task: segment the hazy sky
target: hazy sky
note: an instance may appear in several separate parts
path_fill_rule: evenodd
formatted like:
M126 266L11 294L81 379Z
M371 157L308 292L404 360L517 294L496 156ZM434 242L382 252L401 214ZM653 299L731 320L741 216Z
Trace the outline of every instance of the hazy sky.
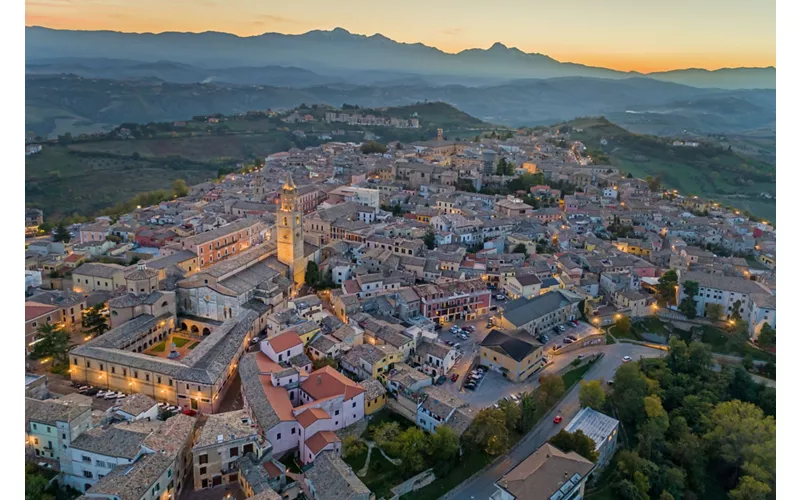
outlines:
M354 33L370 35L378 32L400 42L420 42L452 53L469 48L487 48L497 41L524 51L543 53L556 59L623 70L653 71L691 67L708 68L775 65L775 0L573 0L569 1L511 0L404 0L400 1L372 0L293 0L289 1L257 0L26 0L26 25L68 29L144 32L182 31L187 32L220 31L245 36L274 32L297 34L316 29L344 28Z

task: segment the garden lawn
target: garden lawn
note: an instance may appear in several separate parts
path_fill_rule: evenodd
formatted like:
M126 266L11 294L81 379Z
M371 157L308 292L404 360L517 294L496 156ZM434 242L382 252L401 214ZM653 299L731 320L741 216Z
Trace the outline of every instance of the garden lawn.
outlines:
M164 352L166 347L166 341L163 341L159 343L152 346L150 350L154 352Z
M172 339L172 343L174 343L177 348L183 347L183 346L191 341L191 340L186 338L180 337L173 337Z
M187 349L191 350L198 346L200 343L201 342L197 341L187 347L189 348Z
M399 468L384 458L377 448L374 448L370 460L369 467L367 473L364 477L360 478L365 485L374 493L376 498L392 498L391 488L401 484L406 478L401 473ZM357 473L359 469L363 467L366 456L366 451L361 459L360 455L353 458L352 463L348 458L346 461L353 469ZM360 462L356 460L360 458Z

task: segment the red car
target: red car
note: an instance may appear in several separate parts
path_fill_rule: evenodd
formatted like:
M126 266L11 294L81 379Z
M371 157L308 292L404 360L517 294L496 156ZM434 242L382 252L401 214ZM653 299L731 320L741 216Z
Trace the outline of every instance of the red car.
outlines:
M194 410L190 409L185 409L183 412L184 415L190 416L194 416L198 413Z
M459 378L459 374L458 373L454 373L453 375L452 373L451 380L452 382L456 382L458 379Z
M557 415L553 420L554 423L557 424L561 423L563 419L561 415Z

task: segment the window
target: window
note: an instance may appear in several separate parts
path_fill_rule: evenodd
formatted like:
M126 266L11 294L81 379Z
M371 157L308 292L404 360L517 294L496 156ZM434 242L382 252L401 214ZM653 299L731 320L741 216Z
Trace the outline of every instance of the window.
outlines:
M92 461L91 457L87 456L82 456L82 461L85 463L91 464L92 462Z
M355 408L356 407L356 403L357 402L353 401L352 406L352 408Z
M199 474L201 475L205 475L207 471L207 468L205 467L200 467L199 470Z
M277 433L276 438L278 440L282 439L281 438L281 433Z
M146 374L145 376L145 380L148 381L150 380L149 374Z
M115 367L112 366L111 369L111 373L114 374L115 372Z
M252 443L247 443L249 444L244 445L243 450L243 454L252 453L254 452L254 448ZM294 434L295 430L296 429L292 429L292 434Z
M199 456L199 464L207 464L208 462L208 458L207 454L203 454Z
M35 424L32 424L33 429L36 430L37 428L37 424L33 423Z
M338 411L340 410L336 410L335 412L335 416L338 416L340 412Z
M294 435L296 431L296 429L294 428L291 429L291 434Z
M83 472L83 476L86 478L93 478L92 472L87 470L84 470Z
M105 462L100 460L96 460L95 465L99 467L106 467L106 466Z
M235 457L239 455L239 451L238 447L233 447L235 448L230 448L229 453L230 451L230 457Z

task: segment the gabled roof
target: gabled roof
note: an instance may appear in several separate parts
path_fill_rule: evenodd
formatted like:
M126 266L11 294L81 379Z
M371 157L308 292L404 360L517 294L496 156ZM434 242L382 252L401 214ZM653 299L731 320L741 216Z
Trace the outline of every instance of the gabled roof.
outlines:
M558 491L566 487L568 494L594 467L593 463L574 452L565 453L547 442L497 481L497 485L519 499L548 499Z
M305 444L313 454L317 454L326 446L340 441L340 440L333 431L321 431L316 433L309 438L305 440Z
M318 420L330 418L330 414L321 408L309 408L304 411L295 417L299 424L305 428L307 428Z
M344 400L349 400L361 393L365 392L364 388L359 385L331 367L327 366L311 373L308 378L300 384L300 388L315 400L324 399L340 395L344 395Z
M273 349L277 353L285 351L299 345L302 345L302 341L299 336L295 331L287 331L272 338L269 338L265 340Z

